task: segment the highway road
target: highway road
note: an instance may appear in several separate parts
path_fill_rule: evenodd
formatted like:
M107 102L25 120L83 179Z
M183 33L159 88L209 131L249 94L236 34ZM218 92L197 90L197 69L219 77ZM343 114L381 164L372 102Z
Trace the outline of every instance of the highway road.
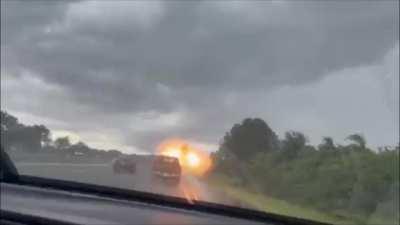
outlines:
M78 164L56 163L17 163L16 165L19 173L29 175L66 180L89 183L94 184L135 190L155 193L165 195L170 195L185 198L190 202L194 200L199 200L211 202L215 202L232 205L237 205L237 202L229 198L219 191L213 190L206 184L202 182L195 177L183 174L179 185L173 186L152 180L151 171L151 163L148 161L142 161L137 163L137 169L135 174L113 174L112 164Z

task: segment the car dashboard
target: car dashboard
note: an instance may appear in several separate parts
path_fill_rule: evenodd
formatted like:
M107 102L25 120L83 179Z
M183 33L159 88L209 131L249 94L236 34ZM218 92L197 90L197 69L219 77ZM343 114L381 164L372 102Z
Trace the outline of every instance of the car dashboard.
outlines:
M182 209L129 201L119 200L91 195L34 187L30 187L13 184L1 183L1 207L2 211L13 212L18 214L35 216L62 223L77 224L175 224L173 225L185 224L262 224L259 222L246 220L217 215L212 215L204 213ZM13 221L19 224L24 224L19 221Z

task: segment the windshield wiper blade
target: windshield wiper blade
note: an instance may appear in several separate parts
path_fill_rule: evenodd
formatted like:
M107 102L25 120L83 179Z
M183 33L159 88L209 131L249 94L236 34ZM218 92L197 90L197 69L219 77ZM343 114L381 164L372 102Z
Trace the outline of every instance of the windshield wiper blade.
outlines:
M225 216L262 222L270 222L278 224L315 225L329 224L305 219L285 216L277 214L263 212L251 209L247 209L207 202L199 201L194 201L190 204L186 199L177 197L158 194L118 188L77 182L46 178L22 175L19 175L17 180L7 181L7 182L21 185L25 185L44 188L94 195L114 199L128 201L137 201L151 204L177 208Z

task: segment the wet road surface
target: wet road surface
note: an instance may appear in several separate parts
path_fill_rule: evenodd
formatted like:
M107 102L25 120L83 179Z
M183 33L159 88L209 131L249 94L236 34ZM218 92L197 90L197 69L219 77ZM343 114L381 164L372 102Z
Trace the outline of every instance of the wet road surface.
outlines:
M111 164L79 164L57 163L17 163L17 169L21 174L80 182L135 190L154 193L158 194L175 196L184 198L191 202L194 200L198 200L228 204L232 204L233 201L225 197L221 198L221 194L211 190L206 184L202 182L195 177L186 174L182 174L180 184L175 186L152 179L151 168L151 163L147 161L137 163L136 174L114 174Z

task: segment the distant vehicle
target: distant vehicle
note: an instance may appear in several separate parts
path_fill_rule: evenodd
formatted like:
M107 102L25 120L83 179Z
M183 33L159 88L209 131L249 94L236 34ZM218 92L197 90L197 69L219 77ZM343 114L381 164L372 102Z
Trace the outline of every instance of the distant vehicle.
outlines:
M153 178L173 185L178 185L180 181L181 173L181 167L177 158L168 156L156 156L153 162L153 169L152 167Z
M113 172L117 174L126 173L134 174L136 171L136 163L134 159L129 157L120 157L115 160L113 164Z

